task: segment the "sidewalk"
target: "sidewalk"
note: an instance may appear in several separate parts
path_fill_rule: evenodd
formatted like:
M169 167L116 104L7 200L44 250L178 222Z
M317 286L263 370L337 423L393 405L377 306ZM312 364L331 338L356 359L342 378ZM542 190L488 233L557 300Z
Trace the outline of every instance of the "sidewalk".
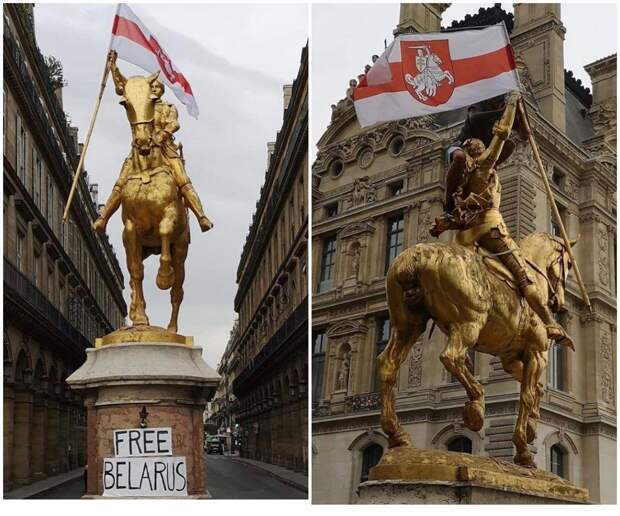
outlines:
M10 491L2 494L4 499L26 499L44 493L44 492L84 476L84 469L82 466L71 471L50 477Z
M290 470L286 468L274 465L265 462L239 457L238 455L229 456L231 460L240 463L259 469L276 478L282 482L290 486L307 493L308 491L308 476Z

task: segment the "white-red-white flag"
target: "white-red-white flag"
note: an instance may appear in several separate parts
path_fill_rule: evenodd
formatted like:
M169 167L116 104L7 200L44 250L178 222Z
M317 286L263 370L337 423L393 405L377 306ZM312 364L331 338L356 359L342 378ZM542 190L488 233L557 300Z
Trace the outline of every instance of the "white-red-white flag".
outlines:
M354 104L359 123L363 127L376 123L431 114L460 108L511 91L520 89L513 51L503 22L484 29L438 33L418 33L398 36L362 79L353 94Z
M190 115L197 118L199 113L198 107L190 85L185 77L174 64L153 35L126 4L119 4L117 10L113 25L111 43L110 48L116 51L119 57L126 61L136 65L151 73L161 70L160 77L166 86L170 87L176 96L187 108Z

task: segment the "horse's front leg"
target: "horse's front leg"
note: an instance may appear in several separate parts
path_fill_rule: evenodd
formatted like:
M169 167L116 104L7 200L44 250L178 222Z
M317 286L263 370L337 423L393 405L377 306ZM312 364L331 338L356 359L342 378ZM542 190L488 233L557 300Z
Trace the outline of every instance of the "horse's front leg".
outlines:
M173 210L171 210L167 210L159 225L159 232L161 243L160 265L156 279L156 284L160 289L165 290L171 288L174 282L174 269L172 265L171 246L171 239L174 226L174 214L168 212Z
M183 285L185 277L185 261L188 253L189 239L189 231L185 230L182 234L172 245L172 256L174 271L174 282L170 291L172 310L170 321L168 327L169 331L176 333L178 328L178 315L180 306L184 296Z
M142 247L139 241L135 226L129 218L126 220L123 232L123 241L126 253L127 265L130 277L131 300L129 316L132 321L133 325L148 325L149 321L145 311L146 304L144 298L142 287L144 275L144 268L142 258Z
M467 367L466 358L468 350L474 347L477 342L481 328L481 324L476 322L451 326L448 341L440 356L440 360L449 372L456 377L465 389L470 400L465 406L463 413L464 426L474 431L478 431L482 428L484 421L484 392L481 385Z
M521 386L519 412L513 438L513 442L516 448L516 453L514 459L515 463L525 467L536 468L535 463L527 445L528 439L527 431L529 418L532 413L536 408L539 391L538 383L546 362L543 352L537 349L526 351L524 362L523 376Z

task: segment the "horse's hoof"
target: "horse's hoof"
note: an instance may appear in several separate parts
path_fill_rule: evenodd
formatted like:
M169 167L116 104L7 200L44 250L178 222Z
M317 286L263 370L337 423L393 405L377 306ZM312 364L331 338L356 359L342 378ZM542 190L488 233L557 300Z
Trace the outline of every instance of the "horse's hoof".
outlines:
M484 406L482 402L478 401L470 401L466 403L463 411L463 415L464 425L468 428L473 431L478 431L482 429L484 422Z
M156 278L156 283L159 289L166 290L171 288L174 282L174 271L171 266L165 267L162 266L159 271ZM170 269L168 271L164 269Z
M527 424L526 433L526 437L528 445L529 444L533 443L537 436L536 423L534 422L530 419Z
M404 446L407 447L411 447L412 445L411 440L408 433L403 429L394 434L388 437L388 448L392 448Z
M536 466L532 454L528 451L522 453L517 453L514 458L514 463L525 468L536 469Z
M169 325L167 328L167 330L168 332L176 334L178 329L176 325Z

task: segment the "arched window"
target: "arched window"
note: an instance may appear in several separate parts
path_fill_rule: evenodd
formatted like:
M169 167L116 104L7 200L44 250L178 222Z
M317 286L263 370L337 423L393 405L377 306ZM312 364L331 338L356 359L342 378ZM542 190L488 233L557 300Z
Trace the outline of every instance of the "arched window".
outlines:
M447 447L448 451L467 453L472 454L472 442L469 438L462 436L455 438L448 443Z
M566 463L566 453L562 447L558 444L554 444L550 450L550 460L551 472L561 477L566 478L566 473L565 469Z
M368 480L369 470L376 465L377 465L383 454L383 450L382 446L376 443L372 443L363 450L362 468L361 473L360 482L364 482Z

